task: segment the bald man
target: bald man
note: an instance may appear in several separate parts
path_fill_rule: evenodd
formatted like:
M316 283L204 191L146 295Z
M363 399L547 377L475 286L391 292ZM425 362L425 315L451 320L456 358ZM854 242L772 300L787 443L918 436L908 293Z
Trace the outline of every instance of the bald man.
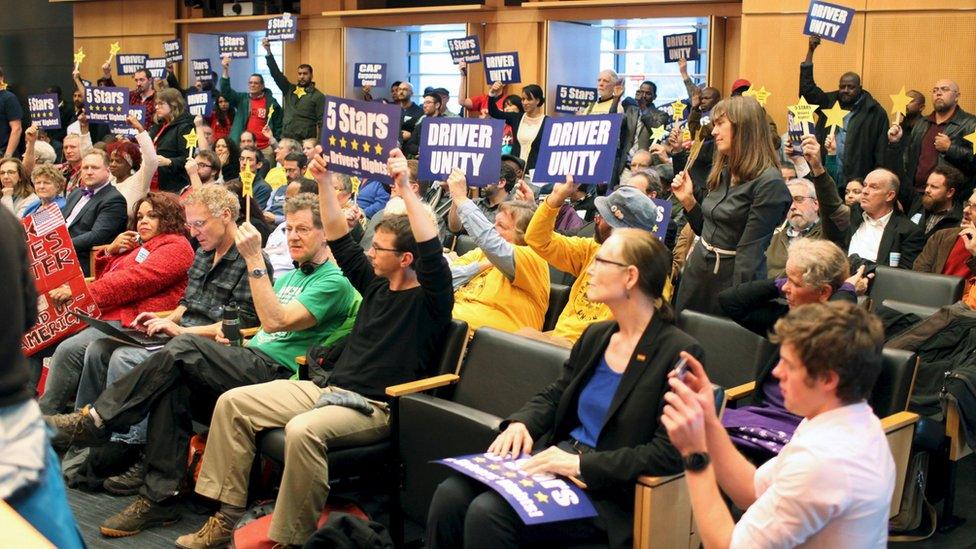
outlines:
M880 165L884 156L886 143L885 132L889 125L886 111L861 84L860 76L853 72L847 72L840 77L837 91L825 92L814 81L813 55L820 42L819 36L810 36L806 59L800 64L800 94L809 103L820 108L820 113L831 108L838 102L843 109L851 112L845 119L844 127L835 129L835 141L837 148L838 175L837 182L842 185L852 178L861 178ZM816 128L817 139L823 145L828 132L825 123L827 117L820 115ZM826 147L822 147L823 154L826 155Z
M900 125L892 125L888 131L888 147L885 157L885 165L898 173L901 179L907 182L899 194L899 200L906 210L924 190L929 176L938 163L945 162L960 170L964 176L964 182L957 191L957 196L968 196L973 188L973 179L976 169L972 144L963 138L976 130L976 117L964 111L958 103L961 93L957 83L948 79L940 79L934 85L932 91L933 113L917 122L907 138L903 138L904 130Z

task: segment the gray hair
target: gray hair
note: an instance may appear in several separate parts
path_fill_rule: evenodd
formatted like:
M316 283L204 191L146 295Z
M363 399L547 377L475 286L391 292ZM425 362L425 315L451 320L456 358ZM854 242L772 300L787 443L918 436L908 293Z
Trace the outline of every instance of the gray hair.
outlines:
M293 214L299 211L306 210L310 210L312 217L314 226L318 229L322 229L323 225L320 213L319 196L312 193L302 193L287 199L284 204L284 210L285 214Z
M621 79L615 71L611 69L604 69L598 74L602 74L606 73L610 75L613 85L616 85L620 83Z
M803 195L812 198L817 198L816 189L814 183L808 179L804 178L795 178L785 183L790 190L794 187L801 187L803 190Z
M290 138L282 138L279 142L279 147L287 148L293 153L295 152L302 153L302 145L297 140Z
M240 214L240 203L236 195L222 185L205 185L192 191L184 201L184 205L197 204L205 206L213 217L219 217L225 209L230 211L232 220L236 220Z
M795 240L789 245L787 263L801 272L804 283L815 288L829 286L835 291L841 286L850 275L850 269L846 255L837 245L827 240L808 238L800 238Z
M332 172L333 181L338 181L341 185L341 191L352 195L353 184L351 179L348 175L335 172Z

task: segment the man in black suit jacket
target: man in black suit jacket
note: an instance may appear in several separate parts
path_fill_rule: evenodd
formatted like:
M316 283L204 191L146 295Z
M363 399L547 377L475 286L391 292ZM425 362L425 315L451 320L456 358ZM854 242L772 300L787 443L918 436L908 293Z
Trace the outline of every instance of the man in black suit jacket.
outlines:
M81 186L72 191L68 196L62 212L85 276L92 276L89 271L91 249L95 246L111 243L116 236L125 230L127 222L127 206L124 196L111 184L107 153L96 148L83 157L81 168Z
M810 167L820 206L824 237L836 243L850 255L852 271L863 264L880 264L909 270L925 244L925 236L921 229L895 207L899 186L898 177L887 169L877 169L867 174L860 202L848 207L839 196L835 182L826 172L821 162L820 146L815 137L807 135L803 139L803 153Z

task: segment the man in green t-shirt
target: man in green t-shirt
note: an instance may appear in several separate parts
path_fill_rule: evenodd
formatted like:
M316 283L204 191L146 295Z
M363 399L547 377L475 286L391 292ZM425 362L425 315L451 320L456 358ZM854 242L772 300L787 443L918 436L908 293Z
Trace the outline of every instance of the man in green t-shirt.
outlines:
M54 439L78 445L93 445L107 441L111 432L126 432L130 426L149 416L148 440L145 451L146 476L139 496L130 506L103 522L100 533L111 538L133 535L150 526L171 523L179 519L179 506L173 504L185 471L188 441L191 435L191 411L211 411L220 395L232 388L292 377L296 370L294 357L303 354L309 346L328 340L350 325L346 321L360 299L355 289L330 258L316 195L305 192L290 199L285 203L286 227L290 256L300 266L273 285L265 268L259 232L247 221L237 231L236 246L247 265L251 294L262 328L244 348L196 335L177 335L159 351L103 392L93 405L75 413L49 417L49 421L60 431Z

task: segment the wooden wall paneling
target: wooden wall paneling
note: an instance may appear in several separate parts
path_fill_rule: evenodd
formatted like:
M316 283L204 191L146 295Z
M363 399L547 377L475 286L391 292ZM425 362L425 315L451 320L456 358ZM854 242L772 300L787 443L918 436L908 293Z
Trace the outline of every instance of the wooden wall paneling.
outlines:
M947 78L955 80L961 88L960 105L970 113L976 109L976 58L971 54L976 46L976 12L937 11L926 13L912 13L910 17L903 13L868 13L865 36L863 81L865 88L872 92L887 111L891 106L888 95L897 93L903 84L908 89L918 89L926 98L926 112L932 112L931 90L937 80Z
M173 34L175 30L175 24L169 22L177 17L176 3L172 1L148 0L126 0L122 3L122 34L127 35Z
M706 82L719 89L723 89L722 83L725 81L725 74L726 66L725 59L728 46L728 41L726 37L727 31L727 19L720 17L711 17L709 23L708 50L708 71L706 77Z
M313 65L315 80L320 90L327 95L341 95L345 87L344 54L344 30L340 28L315 29L301 30L301 57L299 62L285 61L297 72L297 65L304 62Z
M742 8L741 12L743 15L760 14L806 14L810 4L809 0L742 0ZM834 3L855 9L859 12L865 12L866 2L871 0L835 0ZM925 0L915 0L918 1L927 1Z
M545 22L534 22L532 23L489 23L485 28L485 38L482 43L483 52L495 52L518 51L522 85L533 83L539 84L545 90L544 46ZM508 93L515 93L522 88L520 84Z
M935 9L940 10L972 10L976 9L976 0L943 0L939 2L935 2L931 0L866 0L865 10L870 11L927 11Z
M722 80L714 80L712 85L719 88L723 95L726 95L731 88L732 83L739 77L741 56L742 22L742 17L731 17L725 19L725 49L723 75Z
M487 93L488 85L485 80L485 75L482 63L470 65L467 76L467 91L468 97L479 95ZM474 22L466 25L468 35L473 35L478 36L479 42L483 48L486 43L486 25L479 22Z
M73 12L74 26L74 34L75 38L84 37L117 36L121 34L123 26L122 0L104 0L96 2L84 2L75 4Z
M805 18L805 14L786 14L782 15L752 15L743 17L740 61L738 77L746 78L756 86L764 86L771 94L766 107L781 132L785 131L787 106L797 103L799 88L799 66L806 54L808 37L802 34L802 28ZM819 47L814 58L814 76L817 84L827 91L836 89L840 75L848 71L861 73L864 43L865 14L857 13L850 29L846 43L842 45L826 41ZM864 87L871 90L871 82L865 79ZM728 87L722 93L728 94Z

